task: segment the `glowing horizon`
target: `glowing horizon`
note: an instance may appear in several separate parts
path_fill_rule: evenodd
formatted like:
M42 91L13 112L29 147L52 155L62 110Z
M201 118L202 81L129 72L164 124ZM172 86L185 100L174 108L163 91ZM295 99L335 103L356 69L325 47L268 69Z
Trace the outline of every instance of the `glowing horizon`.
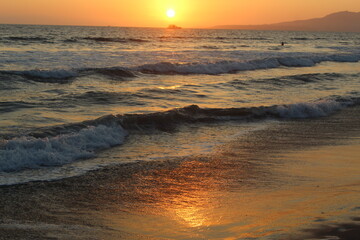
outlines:
M218 25L248 25L265 24L322 17L328 14L341 11L347 11L360 12L360 1L356 0L346 0L339 2L339 0L297 1L273 0L270 5L268 0L260 0L256 1L248 0L199 0L195 1L187 0L138 0L136 1L124 0L120 2L116 0L93 1L77 0L76 2L68 0L32 0L30 5L28 0L15 0L0 3L0 23L19 24L69 25L110 26L149 27L164 27L171 23L179 26L193 28L211 27ZM167 13L168 9L173 9L173 17L169 17Z

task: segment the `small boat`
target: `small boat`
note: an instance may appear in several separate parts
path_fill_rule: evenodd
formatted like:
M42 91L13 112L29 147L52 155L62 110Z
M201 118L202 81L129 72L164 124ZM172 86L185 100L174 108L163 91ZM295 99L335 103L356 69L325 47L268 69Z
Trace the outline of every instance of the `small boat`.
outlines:
M166 28L171 29L182 29L182 28L173 24L170 25Z

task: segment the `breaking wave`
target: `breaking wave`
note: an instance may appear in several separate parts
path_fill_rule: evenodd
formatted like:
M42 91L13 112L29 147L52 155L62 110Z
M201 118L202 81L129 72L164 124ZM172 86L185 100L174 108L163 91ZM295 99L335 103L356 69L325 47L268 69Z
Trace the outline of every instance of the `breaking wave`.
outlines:
M204 63L182 64L164 62L153 64L148 64L140 66L134 69L143 73L152 74L216 74L235 73L241 71L255 70L262 69L282 67L282 66L289 67L309 67L325 61L342 62L358 62L360 59L360 54L346 54L340 55L311 56L297 57L286 57L268 58L256 60L238 62L234 61L224 61L213 63Z
M331 99L324 99L312 102L298 103L293 104L238 108L201 108L197 105L193 105L182 108L173 109L168 111L143 114L107 115L97 119L72 124L40 129L36 132L30 133L22 137L17 137L0 141L0 171L4 172L19 171L25 169L64 165L80 159L85 159L95 157L98 150L110 148L114 146L122 144L128 132L135 132L149 129L167 131L174 131L179 124L189 123L216 122L234 120L257 121L263 119L290 119L324 117L344 108L351 106L360 104L360 98L356 97L334 97Z
M163 62L152 64L147 64L136 67L127 68L123 67L87 68L72 69L40 70L14 71L0 71L0 81L6 76L19 76L33 81L53 83L67 83L75 78L82 76L98 74L114 79L124 80L135 77L142 73L146 74L181 75L202 74L211 75L236 73L240 71L246 71L264 69L283 67L309 67L325 61L340 62L356 62L360 61L360 54L337 54L332 55L327 55L319 56L319 55L299 57L282 57L266 58L254 60L237 62L238 61L223 61L212 63L190 63L186 64Z
M121 144L124 140L126 133L121 126L117 125L111 126L98 125L85 128L76 133L69 134L52 137L39 138L29 137L16 138L11 140L4 140L0 146L0 171L5 172L17 171L25 169L49 166L58 166L70 163L76 160L90 158L95 156L95 151L97 150L109 148L113 146Z
M149 114L138 114L120 115L116 116L117 122L122 125L125 129L133 129L154 128L165 131L174 129L175 126L180 123L186 123L209 122L235 120L244 120L249 121L269 118L276 119L291 119L306 118L325 117L343 108L350 106L360 104L360 98L338 98L340 99L326 100L320 100L313 102L309 102L283 105L265 106L245 108L221 108L217 109L213 108L201 108L195 104L187 107L161 112Z

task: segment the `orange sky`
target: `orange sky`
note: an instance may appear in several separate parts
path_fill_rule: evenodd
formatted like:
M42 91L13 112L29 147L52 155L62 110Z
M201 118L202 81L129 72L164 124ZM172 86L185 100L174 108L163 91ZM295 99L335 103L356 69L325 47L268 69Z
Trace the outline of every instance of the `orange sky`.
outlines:
M175 24L184 27L209 27L217 25L246 24L260 24L321 17L334 12L346 10L360 12L360 0L0 0L0 23L46 24L63 25L86 25L150 27L163 27L169 24ZM169 19L166 15L166 10L171 7L176 11L176 15L173 19Z

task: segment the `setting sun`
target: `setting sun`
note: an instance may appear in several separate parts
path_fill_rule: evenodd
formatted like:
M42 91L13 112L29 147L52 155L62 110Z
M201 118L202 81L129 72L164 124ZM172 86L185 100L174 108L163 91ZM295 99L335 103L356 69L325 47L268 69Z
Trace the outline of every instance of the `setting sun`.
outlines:
M171 18L175 17L176 13L175 10L171 9L168 9L166 13L166 15L170 18Z

